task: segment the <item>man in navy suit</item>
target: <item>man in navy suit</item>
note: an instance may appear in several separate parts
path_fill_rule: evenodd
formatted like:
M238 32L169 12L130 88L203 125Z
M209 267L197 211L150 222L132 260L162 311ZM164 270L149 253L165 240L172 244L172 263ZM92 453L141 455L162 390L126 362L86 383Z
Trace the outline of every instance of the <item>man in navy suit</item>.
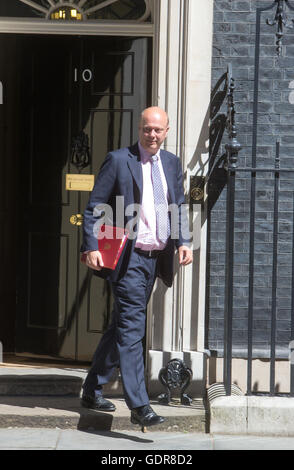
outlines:
M156 277L160 277L169 288L172 284L174 251L178 250L179 261L180 265L189 265L193 259L187 234L187 222L182 212L185 203L180 159L173 154L160 149L167 135L169 128L169 120L165 111L157 107L150 107L143 111L139 125L139 141L134 146L109 152L100 170L84 214L84 231L82 251L86 253L86 265L95 270L97 274L110 282L114 299L113 315L112 322L103 336L94 355L92 364L83 386L82 405L104 411L115 411L115 405L102 396L102 386L108 383L115 369L120 368L126 404L131 411L131 421L142 426L149 426L163 422L164 418L157 415L150 406L144 379L144 362L142 340L145 334L146 309ZM123 221L124 227L132 227L132 235L126 245L115 270L104 268L97 238L97 224L103 213L102 208L106 203L113 213L113 225L119 225ZM169 209L177 207L177 228L173 231ZM140 208L134 219L134 207ZM117 203L118 197L121 204L118 209Z

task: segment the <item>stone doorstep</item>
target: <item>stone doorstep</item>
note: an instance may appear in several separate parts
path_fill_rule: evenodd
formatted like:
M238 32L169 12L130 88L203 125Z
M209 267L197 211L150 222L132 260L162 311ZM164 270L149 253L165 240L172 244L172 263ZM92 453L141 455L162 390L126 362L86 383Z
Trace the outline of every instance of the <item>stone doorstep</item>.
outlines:
M52 374L48 375L45 374L41 375L34 374L26 375L2 375L0 377L0 396L10 396L51 395L56 396L65 395L79 396L83 382L82 378L73 376L64 376Z
M73 397L17 396L19 397L3 396L0 399L0 428L17 427L33 427L37 428L42 427L47 428L109 430L138 430L140 426L134 425L130 422L130 412L122 398L115 398L110 400L116 405L116 411L112 413L101 412L84 408L80 404L79 398ZM156 402L151 401L151 405L156 412L166 418L165 422L160 425L156 426L156 430L167 431L206 432L206 413L204 408L202 399L195 399L191 406L184 406L179 404L175 401L168 405L161 405Z
M82 390L83 378L72 376L64 376L51 374L35 375L31 374L29 375L0 375L0 398L3 396L71 396L80 397ZM119 379L104 386L104 395L108 396L122 397L123 393L122 386Z
M83 408L80 404L81 387L87 371L83 369L60 368L54 367L28 368L0 367L0 428L15 427L33 427L82 429L107 430L138 430L138 426L134 425L130 422L130 412L125 403L120 379L116 378L113 382L104 387L104 396L116 404L116 411L112 414ZM170 431L182 431L205 432L206 426L206 412L202 398L194 399L191 406L182 406L176 397L169 405L162 405L155 400L151 401L153 407L156 412L166 418L165 422L155 428L159 430Z
M87 373L87 369L55 368L47 368L43 367L37 368L0 367L0 396L74 396L79 397L82 390L82 385ZM108 394L117 397L122 397L123 393L121 381L119 377L114 377L114 380L104 387L104 392L105 396Z

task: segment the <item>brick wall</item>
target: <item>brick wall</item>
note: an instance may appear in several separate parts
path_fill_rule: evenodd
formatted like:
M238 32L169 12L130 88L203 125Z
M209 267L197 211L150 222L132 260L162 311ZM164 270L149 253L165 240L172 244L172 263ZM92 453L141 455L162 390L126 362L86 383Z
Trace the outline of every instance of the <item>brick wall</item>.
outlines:
M276 150L276 140L280 141L280 166L293 168L293 173L281 174L279 184L280 193L279 200L277 294L276 320L277 324L276 342L277 354L287 357L291 325L293 209L294 175L294 30L284 28L283 48L279 58L276 53L276 26L266 25L266 18L273 19L276 12L276 7L261 13L260 45L258 122L257 129L257 167L273 167ZM225 71L228 63L232 63L233 75L236 81L235 99L238 140L243 145L239 157L239 166L251 167L252 161L253 109L255 69L256 35L256 9L274 4L271 0L214 0L214 30L212 76L212 89ZM273 217L274 175L270 173L258 173L256 179L256 190L254 288L253 344L256 356L268 356L271 333L273 244ZM251 178L249 173L237 173L236 188L235 225L235 247L233 333L234 356L246 356L247 340L250 197ZM226 188L224 188L210 210L208 243L209 247L207 309L208 322L207 339L208 347L221 353L223 344L225 266L226 214ZM294 11L285 10L289 20L294 19ZM225 112L225 106L221 107L218 116ZM219 150L219 156L223 151L223 144ZM227 140L224 134L223 143Z

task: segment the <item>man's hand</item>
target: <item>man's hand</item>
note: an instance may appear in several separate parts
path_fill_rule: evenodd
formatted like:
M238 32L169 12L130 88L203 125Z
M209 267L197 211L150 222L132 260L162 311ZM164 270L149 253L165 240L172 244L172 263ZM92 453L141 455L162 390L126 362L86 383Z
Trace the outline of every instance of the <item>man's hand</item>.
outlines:
M179 258L179 263L184 266L188 265L188 264L192 263L193 259L193 252L189 247L185 246L181 246L178 248Z
M90 268L100 271L104 265L103 262L101 252L100 253L97 249L96 251L89 251L87 254L86 261L86 265Z

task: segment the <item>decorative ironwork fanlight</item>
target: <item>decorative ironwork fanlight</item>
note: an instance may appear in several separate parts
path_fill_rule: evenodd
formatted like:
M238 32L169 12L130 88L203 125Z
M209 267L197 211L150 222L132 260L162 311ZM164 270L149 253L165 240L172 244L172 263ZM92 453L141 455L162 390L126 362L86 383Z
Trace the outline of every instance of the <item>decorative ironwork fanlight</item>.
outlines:
M113 5L119 4L127 10L129 9L137 10L136 2L127 2L124 0L50 0L39 0L39 2L35 0L17 0L27 5L37 12L42 16L48 20L72 20L77 21L86 20L94 14ZM142 22L149 18L151 14L153 0L142 0L142 4L138 11L144 12L143 14L139 13L140 17L136 20ZM119 17L115 12L113 16L117 19L125 19ZM145 4L145 13L142 8Z

